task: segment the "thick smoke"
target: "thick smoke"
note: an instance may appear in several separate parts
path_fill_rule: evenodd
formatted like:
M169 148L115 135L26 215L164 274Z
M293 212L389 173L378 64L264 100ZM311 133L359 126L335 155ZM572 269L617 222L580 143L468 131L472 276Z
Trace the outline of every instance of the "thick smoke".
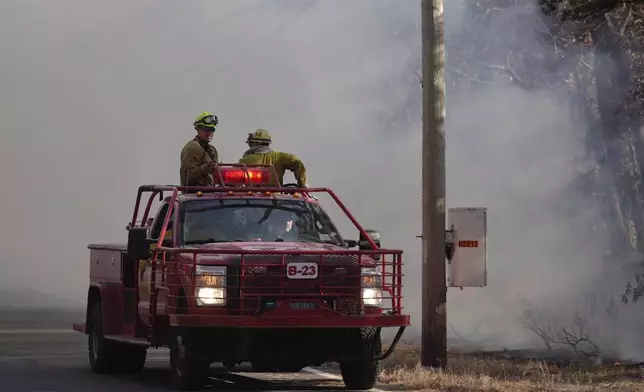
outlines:
M385 80L395 80L415 47L387 45L396 30L418 22L416 2L361 1L348 5L344 2L294 1L234 1L181 3L147 1L110 3L69 1L52 4L33 1L12 1L1 4L3 61L0 71L3 133L1 145L3 189L2 272L0 277L3 288L36 288L44 293L57 293L82 305L87 285L89 242L124 242L137 186L146 183L178 183L179 150L194 134L191 124L197 113L207 109L216 112L222 120L214 143L225 161L236 161L244 151L246 134L260 126L272 131L276 148L297 153L307 163L311 185L327 185L334 188L365 224L382 230L388 245L408 247L396 239L418 231L410 223L399 223L407 229L401 232L385 228L383 222L410 220L415 214L411 209L398 217L385 194L398 195L395 173L405 169L411 179L418 163L404 164L390 155L410 156L404 143L418 133L411 129L381 129L378 114L387 108L389 95L375 95ZM418 197L417 189L407 189L394 203L406 207ZM401 134L392 144L391 133Z
M275 148L296 153L306 162L310 185L332 187L366 227L380 230L385 247L404 249L406 262L405 303L415 325L406 337L417 337L420 320L420 153L420 5L418 0L294 0L270 1L112 2L12 0L0 4L0 40L3 50L0 71L0 110L3 128L0 145L0 170L3 181L2 226L0 233L0 289L36 288L39 292L56 294L82 306L87 286L89 242L124 242L137 186L146 183L178 183L179 150L194 133L190 123L200 111L209 110L219 114L221 123L214 142L224 161L236 161L243 151L246 134L260 126L272 131ZM519 319L525 307L519 297L526 297L555 313L569 314L603 273L604 238L591 230L595 207L569 190L573 165L588 165L580 136L586 124L573 121L565 97L550 92L528 93L504 80L466 94L447 91L447 189L449 206L487 206L489 210L489 287L449 291L448 318L457 334L495 347L526 346L534 335L523 328ZM463 10L460 2L445 1L447 43L462 27ZM345 237L356 233L342 221ZM578 213L569 215L571 197Z
M483 289L450 290L448 297L448 317L452 325L453 336L469 340L484 348L523 348L543 345L541 339L523 323L528 322L532 328L549 327L548 335L557 341L589 338L577 346L578 351L615 355L631 359L641 359L642 347L637 338L637 326L642 322L636 307L624 307L619 302L625 283L632 277L633 269L631 261L610 259L605 253L609 248L608 226L602 213L604 208L592 194L592 190L611 193L613 184L603 179L596 188L582 186L589 173L598 169L596 158L587 151L587 134L597 125L582 116L569 86L562 88L563 83L527 92L505 75L490 84L483 83L466 92L455 87L459 82L448 78L447 107L447 178L448 205L483 205L489 207L489 286ZM538 20L537 10L529 10L524 4L502 10L480 33L493 43L495 53L520 52L519 47L539 58L547 49L537 43L537 31L529 29L524 20ZM470 55L468 60L478 62L477 71L508 63L500 56L495 62ZM464 65L449 61L450 48L458 50L454 37L447 35L448 67L459 67ZM574 57L561 67L572 69L583 60ZM585 61L608 60L599 52ZM562 329L576 336L563 334ZM548 71L536 69L542 75Z

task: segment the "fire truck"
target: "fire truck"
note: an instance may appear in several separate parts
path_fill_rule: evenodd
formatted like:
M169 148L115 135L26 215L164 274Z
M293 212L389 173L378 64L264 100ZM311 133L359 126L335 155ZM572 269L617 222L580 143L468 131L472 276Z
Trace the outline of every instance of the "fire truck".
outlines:
M170 365L176 389L197 390L207 383L209 366L218 361L230 370L239 363L250 362L254 370L270 372L297 372L305 367L338 361L345 386L350 389L371 389L380 371L380 361L390 355L411 319L402 311L402 250L381 249L379 233L361 226L332 190L325 188L298 188L296 184L280 184L273 165L221 164L213 170L215 187L191 187L145 185L139 187L131 221L127 226L128 244L90 244L90 271L85 323L74 324L74 330L87 334L90 367L96 373L137 372L144 368L148 348L169 347ZM329 194L359 232L359 240L343 238L314 193ZM381 328L398 328L392 344L382 353ZM160 206L153 216L152 206L158 197Z
M85 323L73 324L74 330L88 335L89 365L94 373L139 372L144 366L148 348L169 347L170 364L174 386L180 390L194 390L206 386L210 364L220 362L230 371L239 363L250 363L254 370L268 372L297 372L306 367L338 362L347 389L371 389L375 384L382 360L390 355L410 322L410 316L403 313L402 296L402 250L382 249L378 232L364 229L334 192L326 188L298 188L296 184L280 184L273 165L221 164L213 169L214 187L185 187L162 185L139 186L131 222L127 225L128 239L126 244L90 244L90 264ZM446 236L450 286L485 286L486 279L485 209L450 209L451 221ZM314 193L329 195L358 230L358 240L344 238ZM381 328L399 328L389 347L382 353ZM155 214L152 209L155 200L161 203Z

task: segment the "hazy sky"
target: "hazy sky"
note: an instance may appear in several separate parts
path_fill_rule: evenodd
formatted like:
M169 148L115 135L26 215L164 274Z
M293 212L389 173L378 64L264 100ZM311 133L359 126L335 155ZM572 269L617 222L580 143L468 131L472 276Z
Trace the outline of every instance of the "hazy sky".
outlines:
M384 246L406 251L405 302L416 326L420 323L420 161L420 116L404 127L386 128L381 121L406 102L420 105L420 87L399 82L413 78L409 65L420 51L420 0L256 0L174 1L4 0L0 5L0 175L3 181L0 238L0 286L9 288L34 287L83 302L88 280L89 242L124 242L137 187L145 183L178 184L179 151L194 134L192 120L201 111L213 111L221 118L214 143L224 161L236 161L244 151L246 134L261 126L273 134L274 148L295 153L306 162L311 186L331 186L366 227L381 231ZM584 156L579 131L585 125L572 121L564 99L548 93L529 94L503 81L465 96L447 94L447 189L449 206L489 206L489 288L449 290L448 319L462 335L504 346L522 344L530 337L517 320L523 310L519 295L568 313L582 294L605 271L601 266L602 239L586 233L594 209L581 206L581 214L569 218L556 209L569 180L569 163ZM462 20L461 2L446 1L446 37L458 31Z

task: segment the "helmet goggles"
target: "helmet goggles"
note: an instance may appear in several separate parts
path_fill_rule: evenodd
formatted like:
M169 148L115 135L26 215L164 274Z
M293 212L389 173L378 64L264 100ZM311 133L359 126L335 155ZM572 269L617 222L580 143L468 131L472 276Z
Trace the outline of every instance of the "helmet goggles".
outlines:
M195 126L205 131L214 131L219 122L217 116L215 115L208 115L201 118L193 124Z

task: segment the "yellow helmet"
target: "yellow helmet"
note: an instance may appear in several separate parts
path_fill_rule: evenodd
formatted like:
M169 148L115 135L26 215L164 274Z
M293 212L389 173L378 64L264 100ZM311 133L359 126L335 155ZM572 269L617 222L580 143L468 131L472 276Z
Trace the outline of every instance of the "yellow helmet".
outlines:
M205 130L210 130L207 128L211 128L214 131L219 122L217 116L210 112L202 112L197 116L193 125L198 128L205 128Z
M262 129L260 128L251 133L248 134L247 142L248 144L252 143L269 144L272 142L271 137L269 133L266 129Z

